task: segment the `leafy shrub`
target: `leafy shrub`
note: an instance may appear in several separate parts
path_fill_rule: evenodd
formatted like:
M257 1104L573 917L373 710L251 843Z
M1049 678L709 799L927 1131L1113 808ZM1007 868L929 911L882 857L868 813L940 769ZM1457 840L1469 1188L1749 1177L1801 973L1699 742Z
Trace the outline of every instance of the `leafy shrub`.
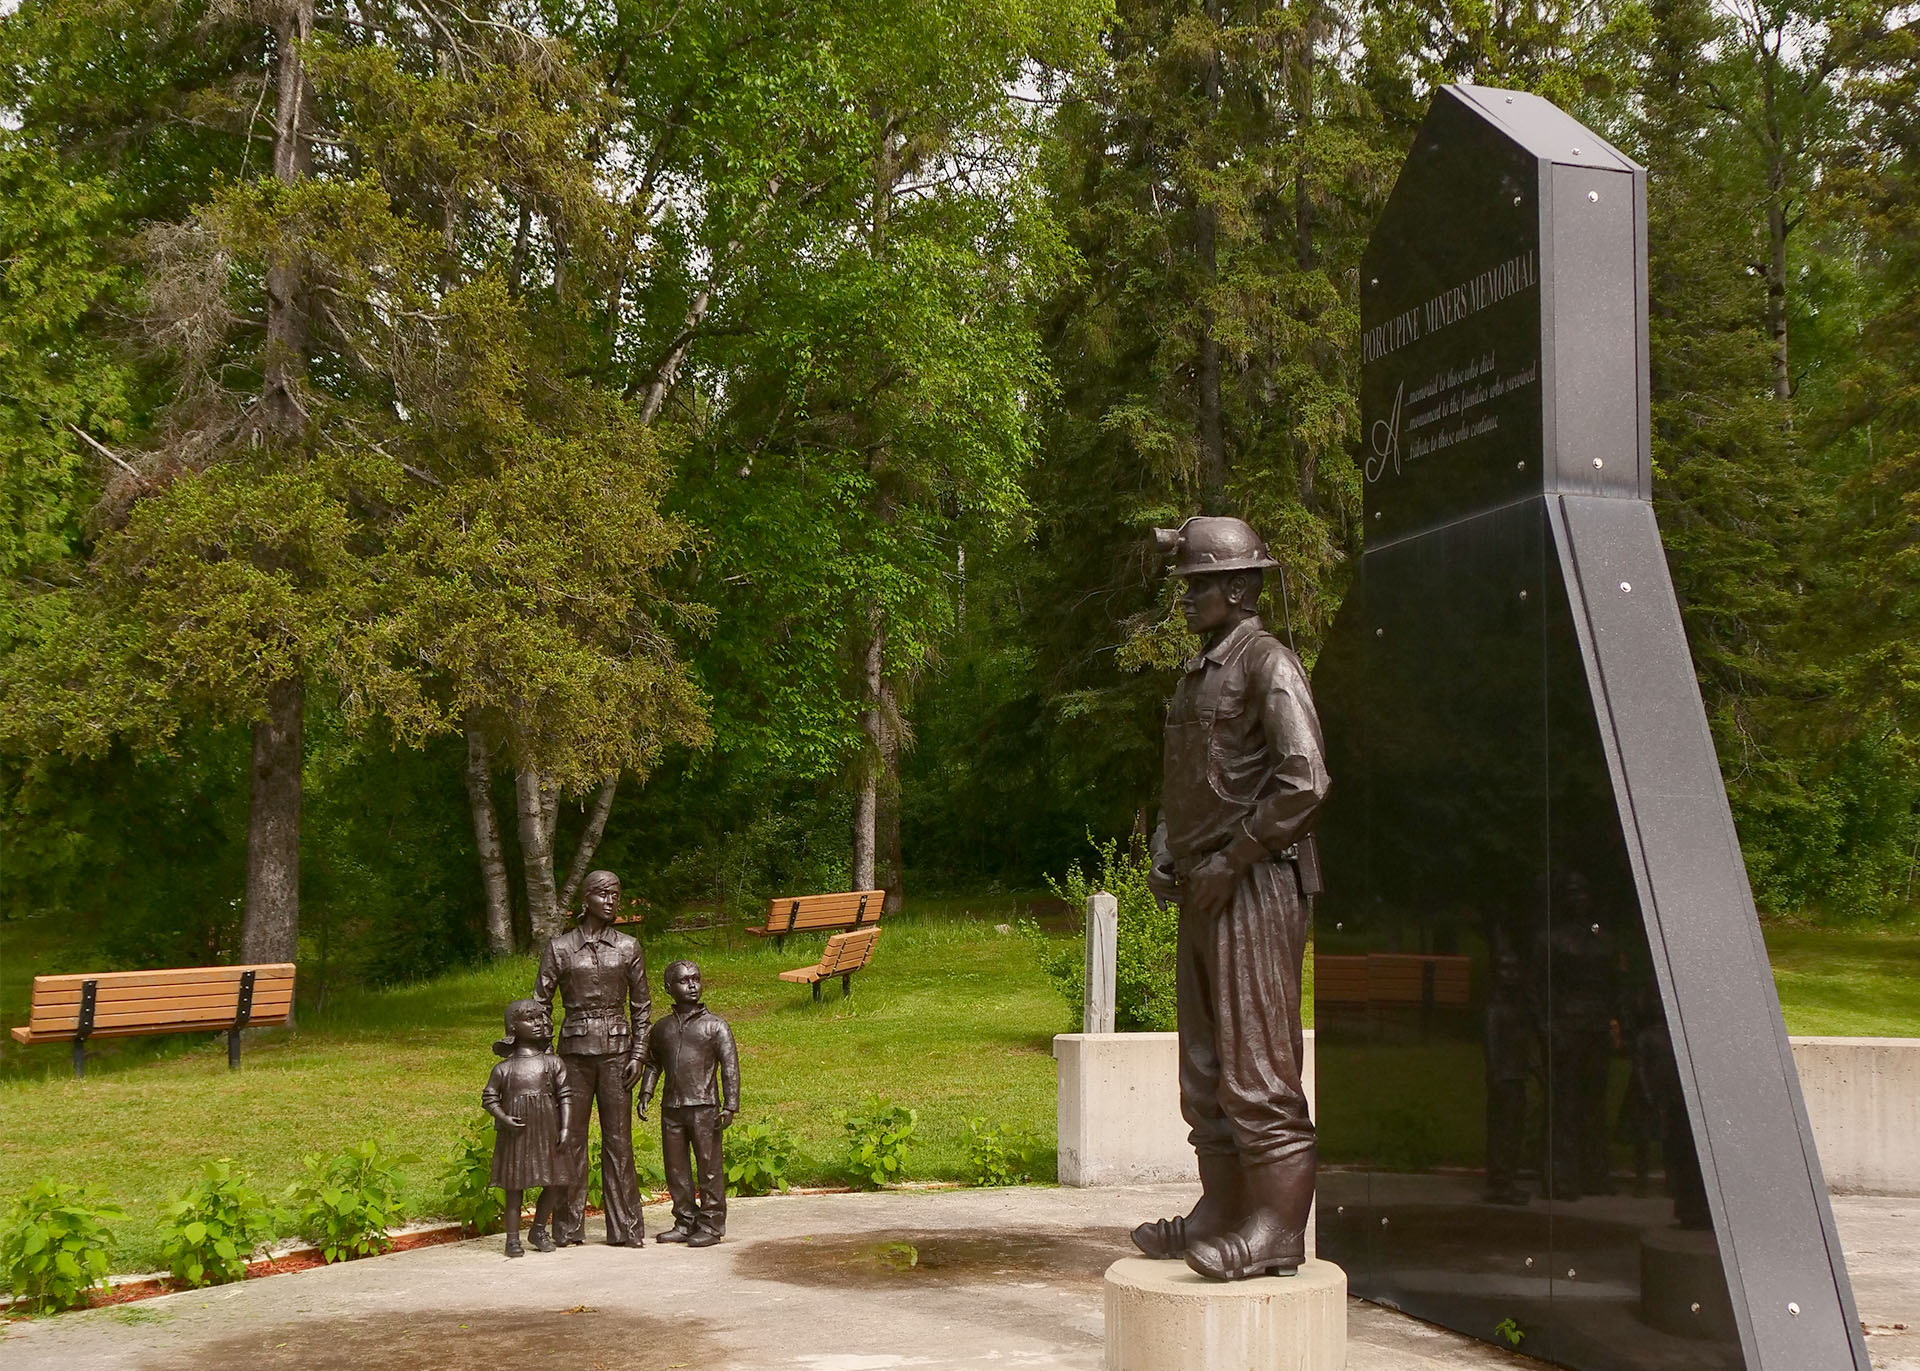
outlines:
M874 1096L867 1101L864 1114L849 1117L844 1121L848 1136L848 1165L857 1187L873 1189L901 1179L908 1143L917 1126L917 1111Z
M1060 879L1045 878L1053 893L1083 913L1090 895L1103 890L1115 895L1118 905L1116 948L1115 1026L1118 1031L1173 1031L1177 1025L1176 975L1178 912L1171 906L1163 908L1145 883L1152 862L1143 847L1135 843L1124 850L1115 839L1096 844L1088 835L1099 861L1091 877L1077 860ZM1045 938L1036 924L1026 921L1022 931L1038 945L1038 958L1047 977L1070 1003L1070 1029L1077 1031L1085 1019L1085 940L1062 947Z
M600 1208L604 1207L604 1195L601 1140L597 1128L590 1133L588 1145L588 1166L587 1201L590 1206Z
M91 1288L105 1281L114 1239L108 1224L125 1216L124 1211L88 1186L67 1187L49 1179L37 1182L13 1202L0 1235L0 1271L13 1295L45 1310L62 1310L80 1303Z
M1023 1184L1031 1179L1029 1156L1033 1140L1027 1133L1006 1133L981 1116L967 1119L967 1172L972 1185L993 1187Z
M296 1205L300 1231L319 1246L324 1260L329 1263L382 1252L390 1245L386 1231L401 1220L399 1166L417 1158L387 1153L379 1142L368 1140L347 1149L329 1160L312 1154L305 1159L306 1179L289 1188L289 1194Z
M664 1158L658 1131L643 1126L633 1135L636 1172L643 1190L662 1190L665 1184Z
M167 1206L162 1233L163 1254L174 1277L192 1287L242 1280L250 1253L274 1237L278 1215L228 1159L205 1163L202 1180Z
M445 1213L474 1235L498 1233L503 1227L505 1205L504 1192L493 1186L490 1179L496 1125L492 1117L483 1113L470 1121L450 1152L443 1172Z
M797 1138L779 1119L732 1126L726 1133L724 1150L727 1190L736 1195L764 1195L789 1188L788 1174L797 1150Z

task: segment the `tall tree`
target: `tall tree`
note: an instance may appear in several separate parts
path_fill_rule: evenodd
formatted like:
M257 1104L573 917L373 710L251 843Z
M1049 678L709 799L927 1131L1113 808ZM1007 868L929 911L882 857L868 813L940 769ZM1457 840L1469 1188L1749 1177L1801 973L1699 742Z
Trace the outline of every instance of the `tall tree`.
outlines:
M1050 300L1043 328L1061 391L1031 488L1036 532L1027 565L986 575L980 585L1017 598L1032 699L1045 702L1042 754L1047 784L1147 799L1153 791L1151 747L1168 671L1191 648L1148 551L1147 529L1205 509L1238 512L1266 534L1284 570L1270 587L1272 622L1309 656L1339 603L1358 533L1355 270L1373 208L1385 196L1400 150L1356 80L1353 18L1335 6L1125 0L1104 33L1107 64L1068 89L1053 120L1045 167L1048 196L1085 268Z
M829 90L851 135L818 177L812 215L784 258L767 262L758 280L765 321L719 358L727 388L701 441L705 468L687 490L688 508L717 532L705 575L722 577L723 620L736 605L749 622L790 608L793 613L752 644L728 637L716 647L756 657L814 696L801 722L810 767L848 770L854 799L850 876L863 889L875 882L899 809L882 801L897 782L906 692L950 630L956 531L971 525L1003 537L1022 507L1019 477L1032 451L1035 405L1047 385L1034 335L1033 298L1063 257L1033 189L1038 128L1016 89L1030 63L1061 69L1085 60L1100 12L1093 5L1042 6L1019 2L996 7L908 3L812 10L813 63L833 78ZM781 565L742 535L772 524L799 529L802 546L784 545Z

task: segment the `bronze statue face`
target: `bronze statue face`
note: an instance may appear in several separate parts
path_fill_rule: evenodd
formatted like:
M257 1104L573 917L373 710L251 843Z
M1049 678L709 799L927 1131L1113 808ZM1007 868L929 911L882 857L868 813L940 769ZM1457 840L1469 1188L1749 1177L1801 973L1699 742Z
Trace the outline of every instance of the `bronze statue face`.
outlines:
M513 1003L507 1018L508 1036L517 1041L532 1040L542 1042L550 1041L552 1037L551 1011L549 1007L535 1000L524 1000Z
M665 977L665 987L677 1004L690 1005L699 1002L702 987L699 968L691 962L677 962L668 968Z
M1236 572L1194 574L1186 578L1186 590L1179 598L1179 606L1190 630L1203 638L1230 626L1251 611L1258 592L1256 573Z
M616 913L621 892L617 879L602 879L586 886L582 895L582 919L592 918L604 923L611 923Z

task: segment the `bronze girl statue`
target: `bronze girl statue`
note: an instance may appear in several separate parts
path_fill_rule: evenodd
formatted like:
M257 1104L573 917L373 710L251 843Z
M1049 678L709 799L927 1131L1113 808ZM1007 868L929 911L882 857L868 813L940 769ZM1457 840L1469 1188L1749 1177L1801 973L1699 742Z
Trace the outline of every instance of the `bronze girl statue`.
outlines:
M573 1181L567 1161L575 1127L574 1105L566 1088L565 1067L551 1051L552 1027L550 1009L537 999L512 1001L505 1014L506 1037L493 1047L504 1059L494 1067L482 1095L483 1106L497 1121L490 1183L505 1190L506 1256L524 1256L519 1231L524 1191L541 1187L530 1239L538 1252L555 1250L546 1229L557 1204Z

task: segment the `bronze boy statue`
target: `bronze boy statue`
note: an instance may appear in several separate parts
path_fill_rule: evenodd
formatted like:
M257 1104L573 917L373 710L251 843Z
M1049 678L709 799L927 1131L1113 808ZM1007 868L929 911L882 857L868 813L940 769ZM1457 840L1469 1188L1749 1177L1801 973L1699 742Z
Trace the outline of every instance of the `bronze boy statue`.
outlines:
M549 1005L557 989L566 1012L558 1043L574 1108L574 1127L566 1160L571 1182L563 1208L554 1216L555 1242L575 1246L584 1240L587 1187L587 1125L596 1101L601 1123L604 1206L608 1244L635 1247L644 1245L644 1227L631 1139L632 1091L641 1071L651 1007L644 955L638 940L611 928L620 893L619 879L610 871L596 871L585 877L579 926L551 940L541 956L534 997ZM537 1225L532 1237L537 1244L545 1235Z
M1203 1195L1191 1214L1139 1225L1133 1240L1149 1257L1180 1258L1203 1276L1232 1281L1263 1273L1291 1275L1304 1258L1304 1229L1315 1187L1315 1133L1302 1086L1301 978L1309 896L1320 889L1311 829L1329 787L1319 725L1303 668L1294 653L1265 631L1256 610L1264 570L1277 565L1256 533L1238 518L1199 517L1159 534L1162 551L1178 555L1171 572L1188 583L1179 605L1203 650L1185 664L1166 718L1162 822L1153 836L1150 886L1158 897L1178 903L1177 985L1181 1105L1198 1158Z
M524 1190L541 1187L531 1237L536 1250L549 1252L555 1249L545 1230L557 1200L566 1193L570 1178L564 1161L573 1135L573 1105L567 1093L564 1065L549 1050L552 1037L550 1010L536 999L512 1001L505 1014L506 1038L494 1044L495 1053L505 1058L493 1068L482 1094L482 1105L497 1123L490 1183L505 1190L506 1257L524 1256L519 1234Z
M705 1248L719 1242L725 1230L726 1205L721 1136L739 1110L739 1072L735 1044L728 1025L702 1004L699 967L681 959L667 966L663 982L674 1002L673 1012L652 1027L637 1110L642 1120L662 1074L667 1084L661 1112L663 1157L675 1222L655 1240Z

